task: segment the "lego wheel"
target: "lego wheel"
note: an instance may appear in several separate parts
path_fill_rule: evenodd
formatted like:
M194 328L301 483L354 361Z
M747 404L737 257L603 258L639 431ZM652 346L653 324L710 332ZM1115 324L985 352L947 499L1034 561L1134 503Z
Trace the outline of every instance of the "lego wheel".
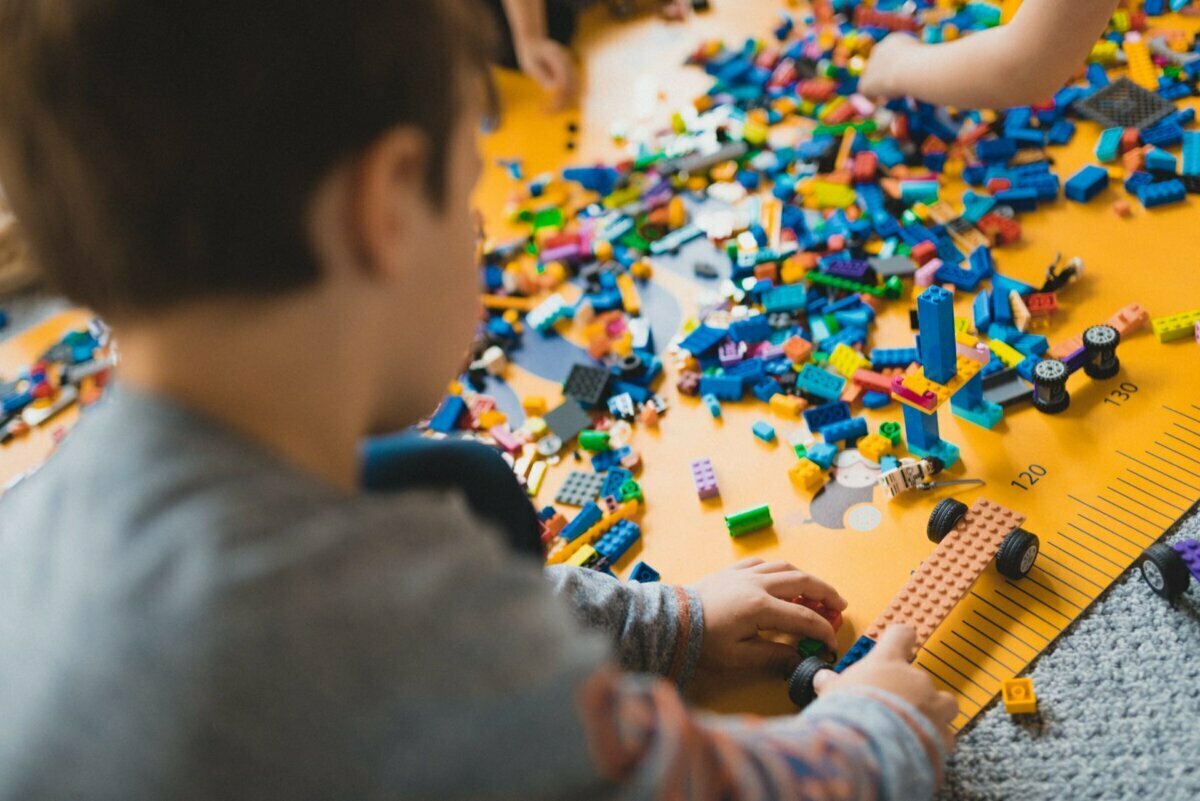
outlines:
M1170 546L1163 543L1156 543L1146 550L1138 562L1138 567L1144 580L1157 595L1169 601L1175 601L1187 588L1190 581L1190 573L1181 556Z
M968 507L963 503L953 498L945 498L938 502L930 514L927 526L927 535L930 541L936 544L940 543L949 534L968 512Z
M1007 534L996 555L996 563L998 571L1007 578L1015 580L1025 577L1031 570L1038 554L1039 542L1037 536L1020 528L1016 528Z
M818 657L807 657L794 671L788 681L788 696L797 707L805 707L816 698L814 684L816 675L823 670L832 670L832 665Z

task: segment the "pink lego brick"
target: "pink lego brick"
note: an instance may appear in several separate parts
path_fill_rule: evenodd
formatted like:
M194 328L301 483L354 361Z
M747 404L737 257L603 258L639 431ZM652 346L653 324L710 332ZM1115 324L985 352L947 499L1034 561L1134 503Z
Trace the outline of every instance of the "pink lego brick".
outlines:
M498 425L489 429L489 433L495 441L498 446L509 453L516 453L520 452L522 445L521 441L514 435L507 425Z

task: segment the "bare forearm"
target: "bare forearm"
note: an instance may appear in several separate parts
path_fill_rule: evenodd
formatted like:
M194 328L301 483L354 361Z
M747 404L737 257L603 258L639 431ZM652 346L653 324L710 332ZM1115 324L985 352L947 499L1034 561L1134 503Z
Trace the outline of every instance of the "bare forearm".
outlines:
M503 0L503 4L513 35L514 40L518 42L538 38L544 38L548 33L545 4L542 0Z
M974 34L954 42L913 48L901 69L889 76L894 95L910 95L929 102L968 107L1005 107L1037 102L1050 96L1083 64L1094 43L1105 28L1116 5L1116 0L1025 0L1011 22L1005 26Z

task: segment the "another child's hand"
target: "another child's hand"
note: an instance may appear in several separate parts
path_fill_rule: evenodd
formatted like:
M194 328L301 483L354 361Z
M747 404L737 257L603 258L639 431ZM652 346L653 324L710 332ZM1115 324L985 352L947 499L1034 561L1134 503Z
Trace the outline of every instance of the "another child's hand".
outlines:
M840 674L829 671L820 671L815 678L814 687L818 695L864 685L879 688L902 698L922 712L937 727L948 750L953 750L956 736L950 726L958 712L957 702L951 694L936 689L928 673L910 664L909 660L915 647L915 633L909 626L896 624L888 627L866 657Z
M894 33L889 35L875 45L871 51L866 67L859 81L858 88L860 93L869 97L890 97L905 93L899 89L899 80L913 70L910 61L913 52L922 46L918 40L906 33Z
M748 558L696 582L692 587L699 597L703 608L704 628L699 665L708 668L756 668L786 674L801 661L794 647L759 637L759 630L777 631L800 638L817 638L832 649L836 648L835 632L829 622L813 611L786 599L802 596L822 603L832 610L843 611L847 602L827 583L803 572L787 562L766 562L758 558Z
M578 78L574 61L570 50L552 39L544 37L516 43L516 53L518 64L522 71L531 77L544 89L552 94L555 108L562 108L572 102L576 95Z

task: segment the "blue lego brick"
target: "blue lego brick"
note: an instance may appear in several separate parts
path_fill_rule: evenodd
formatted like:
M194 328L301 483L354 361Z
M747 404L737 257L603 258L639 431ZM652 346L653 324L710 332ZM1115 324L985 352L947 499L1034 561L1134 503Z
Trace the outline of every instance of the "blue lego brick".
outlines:
M765 313L742 320L737 320L730 324L729 331L730 338L736 342L745 342L751 344L764 341L770 337L772 331Z
M807 295L806 287L800 284L794 284L774 288L763 295L762 302L766 314L798 311L804 308Z
M990 278L995 272L995 265L991 250L988 246L981 245L971 252L969 259L969 264L972 270L981 273L985 277Z
M773 396L782 393L779 383L769 377L765 377L754 384L751 391L757 399L768 404ZM785 363L784 370L788 369Z
M1142 187L1153 183L1154 179L1153 175L1148 172L1139 170L1134 172L1126 177L1123 185L1127 193L1137 195Z
M634 477L630 471L615 466L609 470L605 477L599 493L599 497L606 497L610 496L620 498L620 486Z
M818 465L824 470L830 469L833 461L837 453L838 449L835 445L828 443L816 443L806 451L806 458Z
M905 438L911 451L915 448L930 448L936 445L940 440L938 421L936 413L928 413L904 404L901 409L905 428Z
M964 210L962 218L976 225L982 217L989 213L996 205L995 199L990 196L978 195L972 192L965 192L963 196Z
M1071 177L1066 183L1064 193L1067 199L1075 202L1084 203L1088 202L1105 189L1109 183L1109 176L1108 171L1095 165L1086 165Z
M720 342L726 338L727 334L725 330L700 325L684 338L680 344L680 347L698 357L706 354L716 349Z
M1147 144L1162 148L1175 146L1181 144L1183 131L1180 124L1171 119L1167 119L1147 128L1142 129L1141 134L1142 141Z
M1172 179L1167 181L1145 185L1138 190L1137 197L1146 209L1181 202L1186 198L1186 190L1184 184L1179 179Z
M953 298L950 293L935 284L927 288L918 298L918 317L920 334L917 338L917 345L926 378L937 383L948 383L956 374L956 347L953 319Z
M1048 342L1045 336L1035 334L1023 333L1019 333L1017 336L1008 338L1008 344L1014 348L1027 356L1040 356L1045 353L1048 348Z
M825 353L830 353L840 344L853 345L865 342L867 335L866 330L857 326L849 326L822 339L818 344L818 348Z
M450 433L456 429L457 423L467 410L467 405L461 396L447 396L429 422L429 428L434 431L445 434Z
M1200 176L1200 131L1189 131L1182 134L1182 164L1180 173L1184 176Z
M641 536L640 525L628 520L618 520L593 546L596 552L605 557L614 564L626 553Z
M1017 212L1036 211L1039 200L1039 195L1036 189L1019 188L1015 187L995 193L998 203L1008 206Z
M1010 138L998 137L999 138L981 140L976 145L976 153L980 160L986 163L1006 163L1015 156L1018 149L1016 141Z
M615 395L628 394L635 403L644 403L648 401L652 394L648 388L623 381L613 381L611 388L611 392Z
M714 419L721 418L722 414L720 402L716 396L709 394L704 394L701 399Z
M1033 368L1042 360L1034 356L1030 356L1017 364L1016 369L1018 376L1031 384L1033 380L1032 374Z
M1047 139L1050 144L1060 146L1068 144L1073 138L1076 131L1076 127L1074 123L1064 118L1060 118L1053 122L1047 135Z
M964 269L956 264L944 263L935 274L935 280L942 284L948 283L965 291L975 291L980 283L986 278L985 274L977 271Z
M1048 202L1057 199L1060 189L1060 180L1055 174L1042 174L1019 177L1016 183L1016 188L1035 191L1037 202Z
M813 433L820 433L824 427L851 419L849 404L843 401L836 401L804 410L802 414L806 424Z
M987 290L976 293L972 303L974 322L976 330L981 331L987 331L992 322L991 295Z
M821 433L827 442L833 442L854 441L867 435L868 429L865 418L857 417L824 427Z
M740 379L744 387L759 381L765 374L764 364L761 358L755 357L729 365L724 371L724 377Z
M632 569L628 581L642 583L651 583L658 582L662 576L659 572L643 562L638 562Z
M840 673L859 661L867 655L875 645L875 641L864 635L859 638L841 658L834 668L836 672Z
M861 401L864 408L871 409L877 409L884 408L890 404L891 398L890 394L872 391L868 391L862 396Z
M735 401L739 400L743 397L745 384L740 377L732 376L701 376L699 387L700 395L710 395L720 400Z
M593 455L591 461L594 471L598 473L606 472L612 469L618 465L620 461L631 454L633 449L627 445L620 448L602 451Z
M752 431L755 437L766 443L771 443L775 441L776 437L776 433L774 427L763 421L756 421L752 427Z
M1034 287L1026 283L995 272L992 277L993 291L1008 296L1013 289L1018 292L1022 297L1026 297L1036 291Z
M1109 85L1109 80L1107 72L1103 65L1097 63L1088 65L1086 74L1087 82L1096 88L1102 88Z
M574 518L565 525L558 535L563 539L569 541L574 540L600 521L602 517L602 512L596 503L592 502L581 508Z
M796 385L798 389L804 393L829 400L838 399L845 387L846 379L823 370L811 364L806 364L797 376Z
M904 368L920 359L916 348L877 348L870 351L869 357L872 364L872 369L877 371L892 368Z

